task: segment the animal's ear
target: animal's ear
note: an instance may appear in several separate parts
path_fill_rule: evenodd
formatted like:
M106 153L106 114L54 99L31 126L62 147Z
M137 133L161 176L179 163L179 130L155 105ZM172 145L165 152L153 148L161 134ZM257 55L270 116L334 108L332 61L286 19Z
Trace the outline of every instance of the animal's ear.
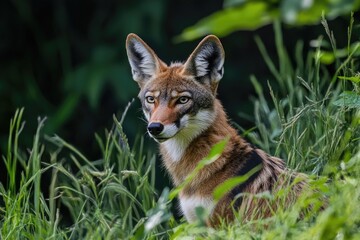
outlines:
M167 65L160 60L152 49L139 37L135 34L132 33L127 36L126 43L126 49L128 58L132 71L132 75L134 80L138 83L141 88L144 83L156 74L160 72L162 67Z
M183 73L185 74L194 76L197 80L205 84L209 84L213 91L215 92L219 81L220 81L223 75L224 71L223 67L225 55L224 50L220 41L217 37L213 35L209 35L202 40L190 56L186 62Z

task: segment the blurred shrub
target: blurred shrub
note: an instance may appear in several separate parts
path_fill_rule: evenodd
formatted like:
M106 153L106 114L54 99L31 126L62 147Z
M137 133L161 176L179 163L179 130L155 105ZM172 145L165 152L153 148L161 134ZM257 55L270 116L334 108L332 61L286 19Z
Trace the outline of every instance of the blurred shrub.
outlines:
M352 11L357 11L360 7L360 0L347 0L345 1L339 0L273 0L269 1L265 0L224 0L224 9L216 12L202 19L194 25L185 29L176 39L177 41L191 40L210 33L220 36L225 36L237 30L253 30L273 22L279 20L291 26L298 26L312 24L318 24L321 19L322 13L325 13L327 19L332 19L340 15L346 14Z
M81 138L80 142L86 143L93 132L103 128L104 124L99 124L99 120L106 114L109 124L111 120L111 115L124 107L137 94L137 86L133 83L128 65L124 46L126 36L129 32L136 31L140 34L153 36L157 42L161 42L161 23L164 16L164 0L123 2L111 1L104 2L100 1L91 2L83 1L57 1L17 0L15 1L1 1L0 6L0 25L2 36L0 40L0 101L2 105L0 109L0 115L6 124L17 107L25 107L25 118L30 120L29 133L37 126L35 120L37 116L48 116L45 132L52 133L57 132L68 139L74 140ZM1 146L5 148L7 125L1 128ZM130 122L130 135L135 135L137 126Z

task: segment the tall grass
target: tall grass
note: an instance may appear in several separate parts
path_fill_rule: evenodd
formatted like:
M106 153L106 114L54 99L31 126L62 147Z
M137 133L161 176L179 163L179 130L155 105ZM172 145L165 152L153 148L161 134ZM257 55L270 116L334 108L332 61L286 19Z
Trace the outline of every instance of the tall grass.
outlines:
M338 77L352 77L359 73L359 64L353 55L360 52L360 46L359 42L348 54L345 59L336 59L335 68L329 72L326 67L321 64L321 59L325 52L319 47L313 51L308 52L306 57L302 57L303 45L301 41L296 45L295 52L296 66L292 66L284 46L279 23L275 23L274 28L276 44L278 51L278 64L271 60L260 38L255 38L266 63L271 71L278 86L278 91L274 91L271 83L268 83L270 92L273 101L271 105L265 98L263 91L255 76L250 76L259 97L254 101L255 107L255 120L258 131L248 134L249 138L264 149L287 160L287 164L292 168L296 168L314 174L322 174L324 167L335 166L342 160L346 161L355 154L359 143L356 139L359 134L359 111L346 105L338 104L342 92L349 91L359 94L358 84L354 82L346 83ZM335 40L324 18L323 23L330 42L334 44ZM320 47L325 40L321 36L317 42ZM335 58L337 48L333 48ZM346 48L350 49L350 40Z
M197 209L198 220L192 224L175 221L170 210L171 202L180 189L164 189L159 197L155 190L155 156L144 152L143 141L140 137L131 149L121 126L127 109L120 121L114 117L114 127L95 137L102 154L98 159L91 159L59 136L44 137L41 131L47 120L41 118L30 150L19 149L19 143L24 125L22 121L23 109L17 110L10 124L7 154L3 156L9 181L0 184L0 239L198 239L360 239L360 164L359 61L354 57L360 54L360 42L351 43L352 21L348 30L349 40L345 57L338 55L334 37L324 19L323 24L332 48L328 52L320 46L303 57L303 42L298 43L295 49L296 64L291 64L288 53L283 45L280 24L275 22L274 28L278 59L277 63L270 58L261 39L255 38L261 53L275 80L269 81L267 90L261 86L255 76L250 76L258 95L254 100L255 130L244 131L243 135L268 152L285 159L289 167L317 176L310 183L310 187L319 190L300 197L293 207L286 209L280 208L271 218L241 222L241 216L231 225L224 224L217 229L208 228L205 224L206 213L201 208ZM225 141L218 144L201 164L209 164L221 151ZM322 64L323 58L327 53L335 58L333 71ZM322 200L323 193L328 197L328 207L321 211L316 207ZM272 199L279 196L263 193L254 197ZM299 219L300 212L309 205L314 208ZM265 91L271 91L272 102L266 101ZM227 189L218 189L218 195ZM319 38L317 42L326 41L325 38Z
M30 152L26 154L20 151L17 146L22 127L21 120L23 108L15 113L14 117L11 121L8 153L4 160L7 167L9 181L7 185L0 184L0 197L3 202L0 213L1 239L19 239L23 238L36 239L125 239L138 233L140 237L151 231L156 231L160 234L165 234L166 230L158 224L147 231L141 231L147 218L147 212L155 207L158 197L155 191L155 156L143 154L143 140L139 139L136 148L132 151L129 146L120 122L114 117L114 127L109 131L105 131L104 141L100 136L95 135L103 156L99 159L89 159L69 143L57 136L46 138L51 145L45 147L41 132L45 119L39 121L39 125L34 138L34 143ZM49 196L44 196L41 189L49 189ZM167 210L166 220L172 217ZM62 219L65 215L70 215L70 219Z

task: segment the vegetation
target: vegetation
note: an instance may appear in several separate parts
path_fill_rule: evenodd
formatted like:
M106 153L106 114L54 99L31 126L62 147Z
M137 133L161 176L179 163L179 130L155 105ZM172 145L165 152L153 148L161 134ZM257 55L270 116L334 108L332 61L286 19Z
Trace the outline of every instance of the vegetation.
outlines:
M253 30L277 21L280 21L291 26L299 26L319 23L321 19L322 14L325 14L327 18L334 18L340 15L345 14L351 11L357 11L360 7L360 1L356 0L342 1L323 0L313 1L281 0L275 0L271 1L261 0L254 1L248 0L224 0L224 9L218 11L200 20L194 25L185 29L180 36L175 39L180 40L190 40L211 33L220 36L225 36L237 30Z
M156 166L154 154L144 152L143 139L139 138L131 149L122 128L128 108L124 111L121 121L114 117L114 124L111 130L106 130L103 136L95 135L102 154L99 159L89 159L75 147L58 136L44 137L42 132L47 119L40 119L32 143L26 150L21 148L21 133L26 127L22 120L24 109L17 110L10 123L7 151L3 158L8 174L6 183L0 183L0 217L1 239L152 239L180 239L193 237L200 239L360 239L360 187L360 90L359 61L354 57L359 55L360 42L351 43L353 20L349 25L347 52L346 56L339 56L334 37L324 18L323 23L331 44L332 50L322 48L326 39L319 38L315 49L303 57L303 42L298 42L295 51L295 64L291 62L284 46L279 22L275 22L274 26L278 63L270 58L261 39L256 38L261 54L277 82L268 86L273 102L269 103L265 98L264 90L255 76L250 77L258 95L254 100L255 127L249 130L241 129L244 136L268 152L284 158L290 167L314 176L310 186L321 191L316 194L304 194L291 209L279 209L273 217L244 223L240 219L232 225L224 225L217 229L207 228L204 223L206 215L202 209L198 209L198 221L192 224L176 220L169 209L179 189L164 189L159 197L155 188ZM215 146L211 154L202 164L214 160L226 141ZM324 67L322 57L332 51L334 68ZM322 211L316 208L322 201L321 194L328 197L328 207ZM310 204L315 207L300 220L299 213ZM257 198L275 198L269 193L262 193Z

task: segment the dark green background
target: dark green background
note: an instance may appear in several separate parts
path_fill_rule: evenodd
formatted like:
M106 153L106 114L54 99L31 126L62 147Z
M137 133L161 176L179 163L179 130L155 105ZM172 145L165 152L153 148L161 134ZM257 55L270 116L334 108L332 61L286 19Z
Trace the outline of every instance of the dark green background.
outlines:
M222 1L194 0L175 1L155 0L108 1L62 0L16 0L0 2L0 141L1 155L5 154L10 119L17 108L25 107L26 126L22 133L21 144L23 149L30 147L37 124L37 117L48 117L44 133L50 135L57 134L78 148L91 159L100 158L100 152L95 140L94 133L103 134L105 128L110 129L112 125L112 114L120 115L129 101L137 96L138 88L136 83L132 80L124 46L127 34L133 32L139 35L157 52L158 56L168 63L174 60L185 60L200 40L175 44L173 40L185 28L194 24L202 18L222 8ZM248 77L254 73L265 87L267 81L272 82L272 78L259 52L254 40L255 34L261 37L272 57L276 58L272 25L268 25L255 31L239 31L221 39L226 52L225 75L219 87L219 96L232 120L245 128L252 128L252 108L251 97L255 93ZM294 27L283 26L284 43L292 56L297 40L303 40L306 52L309 48L309 42L326 33L321 25ZM132 144L136 135L145 135L146 130L137 98L129 111L123 127ZM346 44L349 16L345 16L328 21L336 36L338 45L343 48ZM151 140L146 136L146 145L154 147ZM0 169L5 169L1 160ZM5 179L1 170L1 180Z

